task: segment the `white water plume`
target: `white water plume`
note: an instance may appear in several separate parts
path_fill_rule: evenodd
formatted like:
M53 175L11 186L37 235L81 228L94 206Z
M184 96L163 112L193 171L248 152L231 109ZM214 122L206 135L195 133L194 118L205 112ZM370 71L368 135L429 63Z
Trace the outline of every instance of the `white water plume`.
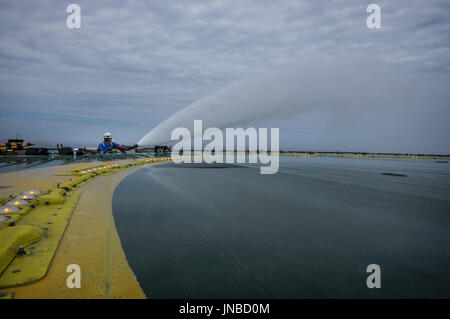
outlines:
M414 101L414 96L419 90L414 88L418 85L409 78L400 75L393 71L394 68L386 63L373 59L343 58L339 59L310 59L295 63L277 70L256 75L240 81L198 100L177 112L158 125L148 133L137 143L141 146L162 144L169 142L172 130L178 127L185 127L192 130L194 120L203 120L203 128L214 127L220 128L244 126L263 120L267 120L275 116L287 116L318 108L329 115L346 113L350 117L356 116L365 109L377 107L394 107L405 106Z

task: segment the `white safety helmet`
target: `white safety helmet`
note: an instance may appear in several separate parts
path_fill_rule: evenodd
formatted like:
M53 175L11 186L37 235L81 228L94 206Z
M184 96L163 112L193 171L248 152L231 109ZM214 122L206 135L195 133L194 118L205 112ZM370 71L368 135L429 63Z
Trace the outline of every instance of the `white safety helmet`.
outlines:
M110 133L108 132L104 134L104 139L111 138L113 138L113 135Z

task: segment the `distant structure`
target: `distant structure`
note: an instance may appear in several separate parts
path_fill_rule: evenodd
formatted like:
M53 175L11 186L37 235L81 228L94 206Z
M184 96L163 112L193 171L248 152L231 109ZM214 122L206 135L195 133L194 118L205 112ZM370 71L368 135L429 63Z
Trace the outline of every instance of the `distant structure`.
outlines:
M63 144L57 144L57 148L59 156L60 155L74 155L74 151L72 147L64 147Z
M155 145L154 150L155 153L166 153L171 152L171 147L169 146L164 146L166 145L161 146Z
M8 143L0 143L0 155L49 155L48 148L29 148L36 144L32 142L24 142L24 140L16 138L17 139L8 139Z
M81 156L90 153L97 153L97 148L74 148L65 146L62 144L57 144L57 150L59 155L63 155L70 156L74 155L75 156Z
M135 152L138 153L149 153L153 152L157 154L166 153L170 153L172 149L170 146L162 145L155 145L154 147L150 147L140 148L135 149Z

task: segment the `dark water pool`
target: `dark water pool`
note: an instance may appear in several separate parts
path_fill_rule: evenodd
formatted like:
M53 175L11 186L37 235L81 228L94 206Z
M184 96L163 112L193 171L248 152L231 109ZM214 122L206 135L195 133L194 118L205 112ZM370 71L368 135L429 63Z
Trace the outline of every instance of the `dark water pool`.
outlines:
M147 296L152 298L309 298L450 297L450 164L424 160L309 158L281 158L280 171L274 175L260 175L257 167L223 166L205 169L200 166L179 166L168 164L146 167L124 179L115 191L113 199L113 212L120 237L129 262ZM368 289L366 284L368 264L378 264L381 268L381 289ZM383 175L384 171L408 176Z

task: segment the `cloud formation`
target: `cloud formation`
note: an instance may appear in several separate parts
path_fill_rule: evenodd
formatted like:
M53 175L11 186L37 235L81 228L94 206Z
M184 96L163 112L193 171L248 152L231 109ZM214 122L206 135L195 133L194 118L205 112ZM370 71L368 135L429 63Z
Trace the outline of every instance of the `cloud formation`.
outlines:
M2 139L20 133L27 137L57 142L86 143L95 144L104 131L111 130L125 142L133 143L159 123L182 108L213 92L254 74L270 72L307 58L331 58L350 54L362 57L376 56L404 74L420 75L430 85L427 89L432 100L422 107L430 121L424 123L435 139L442 140L450 134L442 125L442 117L449 117L448 96L444 92L450 81L450 23L448 19L450 7L447 1L407 1L379 1L382 12L382 29L371 30L366 27L366 4L359 1L215 1L77 1L82 11L82 29L66 28L66 3L59 1L19 1L7 0L0 3L0 135ZM333 125L324 124L327 129L309 134L297 129L299 122L290 124L279 122L292 137L287 137L286 143L293 146L324 146ZM427 149L442 152L449 148L445 141ZM418 142L407 149L421 150L431 143ZM344 148L346 132L342 131L342 138L335 143ZM384 142L380 141L375 148L382 147ZM362 147L355 141L355 147Z

